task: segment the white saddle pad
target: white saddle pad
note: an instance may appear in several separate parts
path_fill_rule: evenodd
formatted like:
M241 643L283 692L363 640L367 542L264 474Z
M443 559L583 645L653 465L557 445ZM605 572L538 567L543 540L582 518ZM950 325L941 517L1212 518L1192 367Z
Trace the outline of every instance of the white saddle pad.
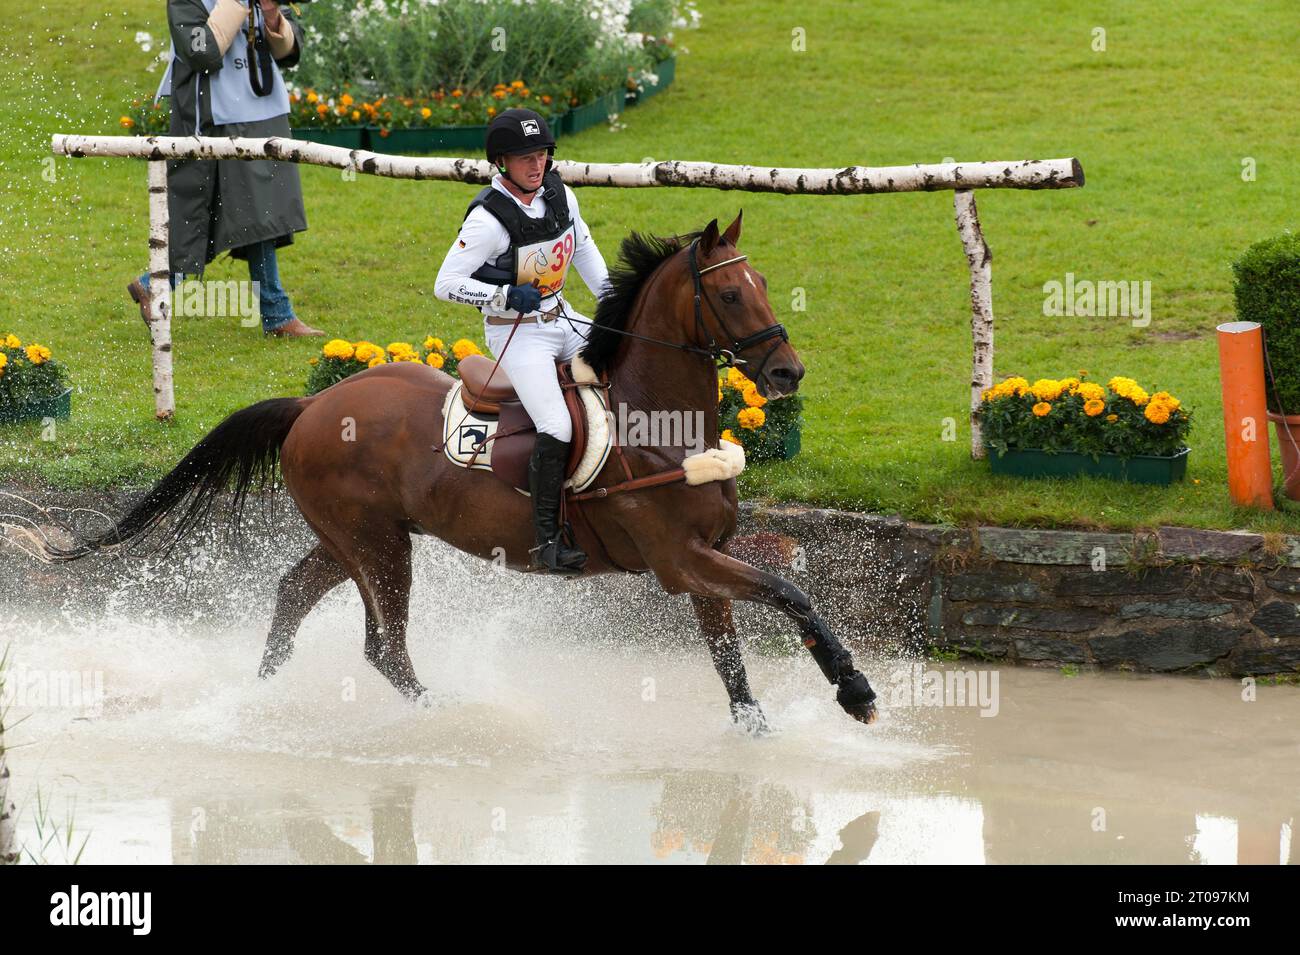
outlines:
M443 433L444 453L448 460L460 467L490 470L493 442L489 440L498 428L498 416L467 411L461 399L462 382L457 381L448 394L442 409L444 421ZM585 490L594 480L604 466L612 449L610 424L604 389L584 386L577 390L585 411L588 440L584 454L573 476L567 480L565 486L576 491ZM474 451L485 442L485 446L475 458Z

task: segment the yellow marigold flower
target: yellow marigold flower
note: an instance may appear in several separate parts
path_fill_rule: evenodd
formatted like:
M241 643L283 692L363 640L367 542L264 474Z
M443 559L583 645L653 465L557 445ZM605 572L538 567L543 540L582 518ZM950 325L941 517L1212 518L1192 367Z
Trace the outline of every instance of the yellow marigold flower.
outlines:
M1138 385L1134 379L1121 376L1117 376L1110 379L1107 386L1114 392L1122 397L1130 397L1131 393L1138 389Z
M1168 407L1170 411L1177 410L1181 405L1180 400L1174 397L1165 391L1160 391L1151 396L1151 401L1154 402L1158 401Z
M322 348L322 352L325 357L346 360L353 357L354 349L352 345L348 341L341 339L335 339L326 343Z
M395 356L412 352L413 348L409 343L403 342L392 342L387 347L387 353Z
M344 93L340 99L341 104L346 107L350 106L354 103L354 99L350 94Z
M9 348L17 348L21 347L21 340L15 335L9 332L5 339L5 346Z
M516 89L522 89L525 85L521 78L511 82L510 87Z
M1170 409L1162 402L1151 401L1145 406L1144 415L1149 421L1159 425L1166 423L1170 417Z
M135 124L132 118L123 115L119 120L120 125L124 128L128 129L134 127Z
M743 428L750 430L754 430L764 425L766 419L765 414L761 408L747 407L739 411L737 418L737 422Z
M40 365L52 357L50 349L44 346L33 343L25 349L26 357L35 365Z
M737 367L729 367L726 373L726 383L737 390L743 390L744 385L750 381Z
M1081 383L1078 378L1070 377L1060 379L1059 382L1063 390L1074 394L1078 389Z
M721 383L722 382L718 381L717 386L717 399L718 403L721 403L723 399L723 395L722 390Z
M382 357L383 353L382 349L372 343L363 340L355 344L355 352L354 356L357 360L368 364L374 357L378 356Z
M742 390L742 396L746 405L753 408L761 408L767 403L767 399L758 393L756 385L752 382L748 382Z
M1052 405L1045 401L1040 401L1033 406L1032 410L1034 415L1040 417L1046 416L1051 411Z
M1004 394L1021 396L1029 392L1030 388L1028 381L1024 377L1014 376L1003 381L998 387L1002 388Z
M721 439L738 445L742 443L736 438L731 429L724 429L720 435Z
M467 339L462 338L453 343L452 350L455 357L459 361L472 354L476 355L481 353L477 345L473 342Z
M1105 410L1105 405L1104 401L1095 398L1085 401L1084 408L1084 413L1090 417L1095 417L1101 414Z
M422 107L420 112L422 117L426 119L430 118L432 114L432 110L427 107Z
M1134 402L1137 406L1141 407L1147 404L1150 399L1149 394L1139 386L1134 386L1125 396Z
M368 362L368 367L372 367L388 363L386 358L382 353L377 355Z
M1099 400L1104 400L1105 395L1105 391L1099 384L1088 382L1081 382L1075 392L1086 400L1084 401Z
M3 369L7 365L8 361L8 356L2 352L0 352L0 369Z
M425 349L431 351L446 352L446 346L440 338L430 336L426 338L423 344Z
M425 362L432 367L441 369L444 366L445 362L444 356L438 352L433 351L428 354Z
M1058 398L1063 390L1061 382L1050 379L1040 379L1035 381L1031 389L1032 393L1043 402L1052 401Z
M307 94L306 99L308 103L316 103L318 100L318 94L311 90L309 90Z
M309 364L314 366L318 364L319 359L315 357L308 359Z
M1106 416L1106 421L1113 423L1118 420L1118 414L1112 413Z

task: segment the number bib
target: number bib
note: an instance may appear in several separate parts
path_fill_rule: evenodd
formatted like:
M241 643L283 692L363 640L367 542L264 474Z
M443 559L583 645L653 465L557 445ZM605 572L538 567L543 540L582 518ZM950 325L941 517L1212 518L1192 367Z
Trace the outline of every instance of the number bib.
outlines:
M519 247L516 251L516 284L531 284L536 286L544 298L557 293L563 288L575 243L575 229L572 224L557 237Z

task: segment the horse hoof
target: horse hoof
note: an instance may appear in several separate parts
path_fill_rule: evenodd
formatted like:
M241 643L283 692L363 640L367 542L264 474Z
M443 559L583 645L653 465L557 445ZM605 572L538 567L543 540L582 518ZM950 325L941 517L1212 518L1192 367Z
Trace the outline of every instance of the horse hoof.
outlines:
M878 717L877 709L874 703L863 703L843 707L846 713L856 720L864 724L869 725L877 721Z
M435 708L437 702L432 694L429 690L425 689L414 698L415 705L420 709L429 710Z
M868 725L876 721L878 715L875 704L876 696L862 672L856 671L840 681L836 699L846 713L858 721Z
M772 731L763 711L757 702L731 704L731 711L733 722L737 727L748 735L756 737L766 735Z

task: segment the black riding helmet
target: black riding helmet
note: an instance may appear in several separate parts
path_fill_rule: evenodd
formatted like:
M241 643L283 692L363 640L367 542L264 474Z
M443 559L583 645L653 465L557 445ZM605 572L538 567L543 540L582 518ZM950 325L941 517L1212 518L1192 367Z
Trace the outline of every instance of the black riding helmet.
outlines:
M545 119L533 110L522 108L510 108L495 116L488 125L486 136L485 149L488 160L494 164L499 156L531 152L543 148L548 150L546 173L551 170L556 142Z

